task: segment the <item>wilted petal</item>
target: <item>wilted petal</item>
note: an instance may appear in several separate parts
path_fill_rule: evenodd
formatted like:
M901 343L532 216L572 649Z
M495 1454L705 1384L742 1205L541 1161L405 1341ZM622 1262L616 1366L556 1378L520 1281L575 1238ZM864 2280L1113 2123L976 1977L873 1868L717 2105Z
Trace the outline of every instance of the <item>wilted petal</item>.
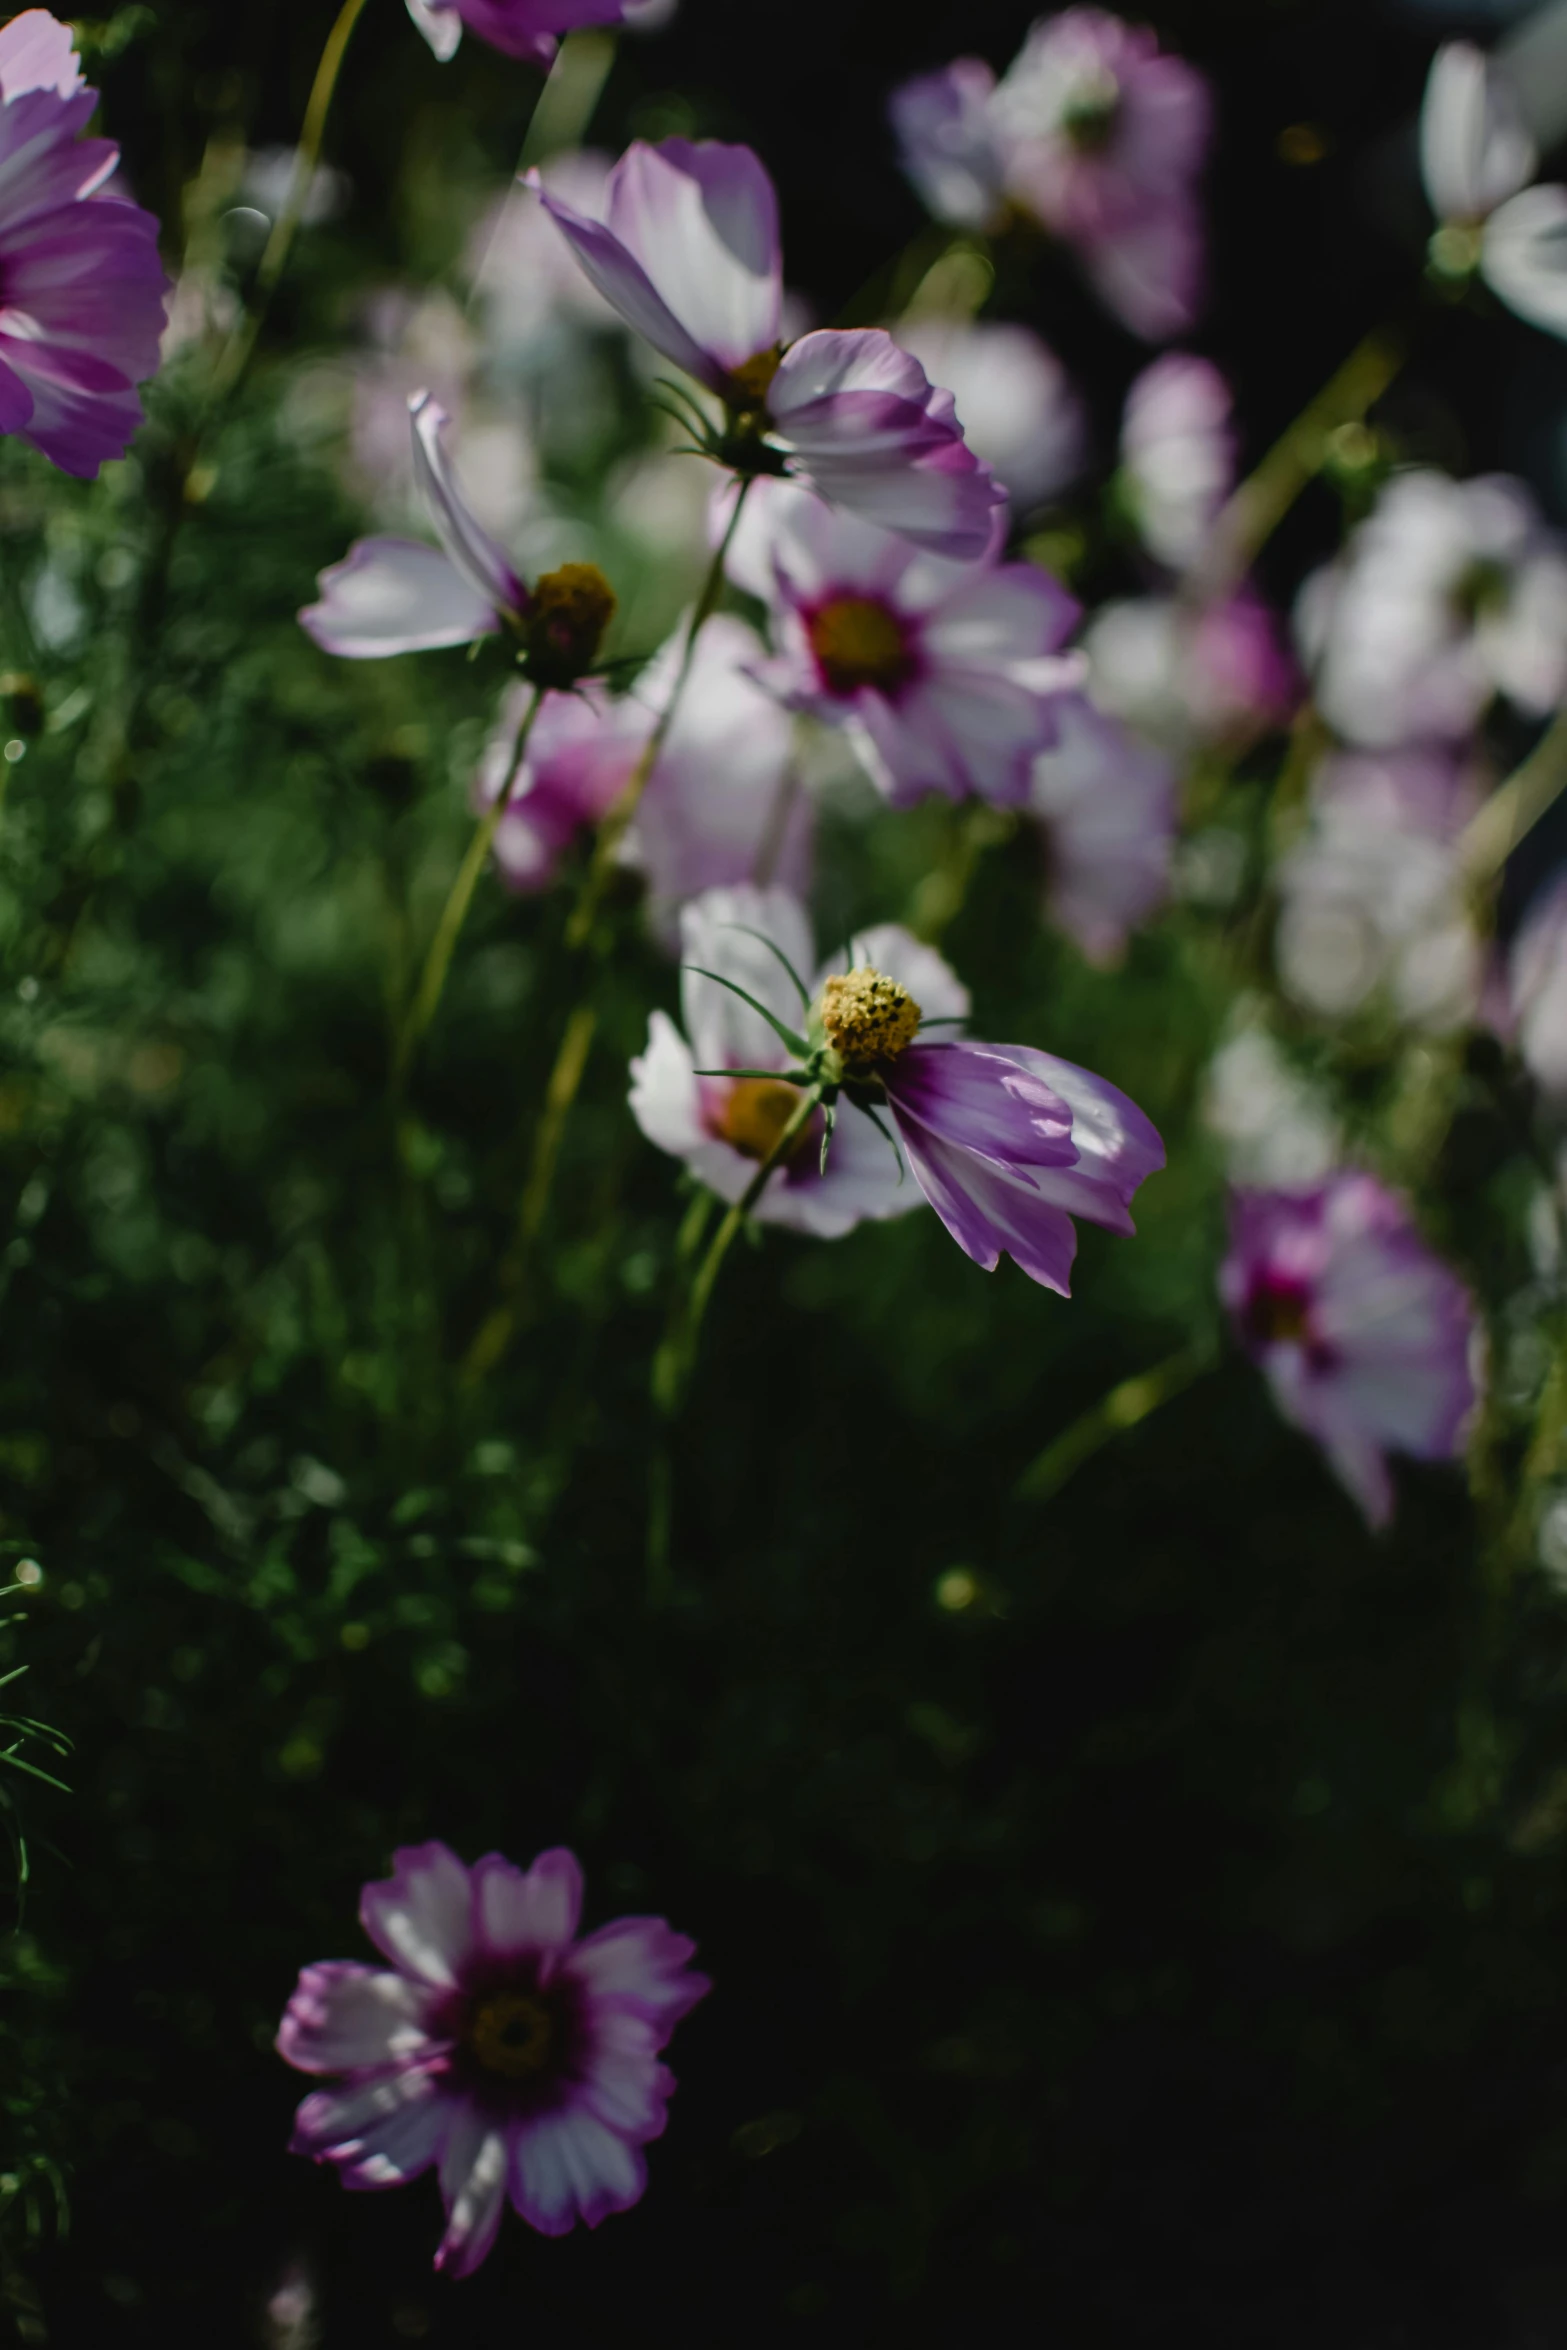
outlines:
M493 607L439 549L393 537L357 541L343 561L319 575L320 600L300 613L301 624L323 651L345 658L366 659L467 644L495 631L499 624Z

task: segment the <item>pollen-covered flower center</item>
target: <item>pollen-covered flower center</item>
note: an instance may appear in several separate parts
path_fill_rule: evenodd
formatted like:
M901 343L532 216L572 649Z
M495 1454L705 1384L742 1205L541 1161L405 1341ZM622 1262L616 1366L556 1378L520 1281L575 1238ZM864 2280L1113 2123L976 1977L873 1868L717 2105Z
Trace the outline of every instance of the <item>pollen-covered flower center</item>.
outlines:
M800 1106L800 1089L783 1081L763 1078L735 1079L714 1122L717 1135L741 1154L758 1162L766 1160L777 1146L789 1122ZM810 1148L810 1132L804 1128L790 1155L791 1160Z
M601 571L593 564L569 563L539 578L522 621L525 668L540 686L566 687L577 682L593 668L617 605L616 595Z
M883 603L870 598L842 597L821 605L808 621L809 640L824 683L833 694L848 695L865 686L889 693L909 680L916 667L904 623Z
M1102 67L1084 74L1063 108L1061 124L1064 137L1077 152L1090 155L1101 153L1110 144L1118 122L1121 103L1120 87L1112 74Z
M550 2062L556 2043L556 2019L548 2002L537 1994L503 1991L483 2000L475 2011L466 2036L473 2055L484 2070L504 2078L518 2080L536 2076Z
M885 974L867 966L828 978L819 1003L819 1016L824 1034L847 1066L861 1066L895 1059L914 1040L923 1014L907 988Z
M1249 1338L1259 1346L1308 1343L1310 1339L1310 1296L1304 1285L1286 1276L1264 1273L1254 1282L1246 1303L1245 1317Z
M733 405L743 411L757 409L764 405L783 358L783 347L781 343L755 354L730 371L730 380L734 390Z

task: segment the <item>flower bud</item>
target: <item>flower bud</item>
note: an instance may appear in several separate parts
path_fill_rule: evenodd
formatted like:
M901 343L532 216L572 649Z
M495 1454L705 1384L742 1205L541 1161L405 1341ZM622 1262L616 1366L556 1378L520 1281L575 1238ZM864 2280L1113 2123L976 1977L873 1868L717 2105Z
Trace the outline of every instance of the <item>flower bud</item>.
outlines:
M539 578L521 623L522 665L529 679L541 688L566 689L590 673L597 661L605 633L616 610L617 598L601 571L592 564L569 563Z

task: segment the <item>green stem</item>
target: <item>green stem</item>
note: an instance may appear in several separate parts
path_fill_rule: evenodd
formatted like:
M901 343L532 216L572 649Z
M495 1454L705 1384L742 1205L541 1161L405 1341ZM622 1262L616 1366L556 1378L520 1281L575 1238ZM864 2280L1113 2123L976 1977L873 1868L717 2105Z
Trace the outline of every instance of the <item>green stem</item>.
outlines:
M595 970L568 1021L548 1083L513 1242L499 1273L501 1297L475 1338L464 1363L463 1378L470 1386L486 1375L505 1355L520 1323L534 1250L547 1213L559 1154L596 1033ZM567 926L566 945L574 952L590 951L597 958L604 946L599 919L618 852L665 744L690 675L700 632L721 597L728 557L750 484L741 480L732 512L689 623L672 689L628 781L602 821L589 869Z
M304 215L320 160L328 118L347 51L367 0L345 0L322 52L303 121L289 186L281 209L271 231L258 268L255 297L220 353L209 392L207 421L226 402L247 369Z
M1207 601L1222 595L1247 574L1265 544L1327 461L1334 433L1361 421L1394 380L1408 355L1408 335L1396 327L1380 327L1365 337L1331 379L1288 428L1247 479L1238 486L1219 515L1204 553L1188 586L1196 600Z
M536 689L519 725L505 782L492 804L476 826L467 851L451 889L429 949L417 993L402 1028L394 1065L394 1090L401 1091L417 1047L430 1026L440 1002L453 956L479 879L521 773L532 728L545 694Z
M1471 883L1479 888L1493 879L1530 830L1540 821L1567 785L1567 709L1559 713L1529 756L1485 803L1467 827L1459 843L1460 863Z
M1045 1447L1019 1479L1014 1490L1018 1498L1039 1502L1053 1498L1077 1470L1115 1437L1136 1426L1160 1406L1188 1389L1208 1366L1206 1357L1193 1348L1184 1348L1153 1369L1124 1380Z

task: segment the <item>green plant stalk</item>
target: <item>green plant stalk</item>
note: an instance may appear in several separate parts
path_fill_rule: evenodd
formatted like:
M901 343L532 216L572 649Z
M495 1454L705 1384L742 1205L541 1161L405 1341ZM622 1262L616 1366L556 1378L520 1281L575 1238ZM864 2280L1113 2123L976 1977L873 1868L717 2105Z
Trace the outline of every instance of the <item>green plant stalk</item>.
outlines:
M596 968L567 1023L547 1085L512 1244L499 1272L501 1298L481 1327L464 1360L463 1383L475 1385L505 1357L523 1312L534 1250L547 1214L559 1155L597 1031ZM565 933L568 950L598 958L605 946L600 917L616 858L665 745L688 682L701 630L716 608L722 592L727 561L750 484L742 481L725 531L692 614L673 686L630 777L601 823L590 865Z
M1152 1412L1188 1389L1207 1367L1207 1360L1193 1348L1183 1348L1153 1369L1124 1380L1048 1444L1018 1480L1014 1490L1019 1499L1039 1502L1053 1498L1079 1469L1111 1440L1142 1423Z
M536 688L518 727L505 784L486 813L478 822L446 902L429 949L417 992L401 1031L394 1064L394 1090L401 1091L417 1048L430 1026L441 1001L453 956L479 879L520 777L532 728L546 695Z
M1540 821L1567 786L1567 710L1560 710L1530 755L1483 805L1462 834L1459 845L1460 865L1472 886L1480 890L1494 878L1530 830Z

